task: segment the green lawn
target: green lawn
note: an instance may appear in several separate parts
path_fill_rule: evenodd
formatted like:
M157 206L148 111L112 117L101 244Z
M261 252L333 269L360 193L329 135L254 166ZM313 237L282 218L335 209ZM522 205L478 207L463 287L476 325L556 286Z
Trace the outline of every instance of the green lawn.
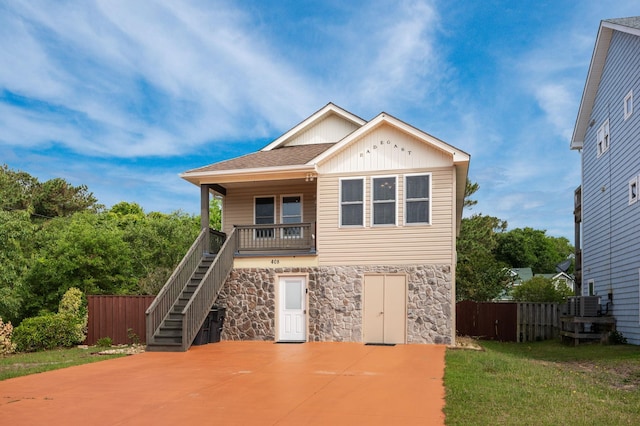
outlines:
M4 356L0 356L0 380L53 370L78 365L125 356L124 354L106 355L99 355L94 353L104 350L104 348L94 347L89 347L88 349L72 348L29 353L23 353Z
M448 349L446 356L445 385L446 389L446 417L448 425L495 425L499 424L530 425L612 425L640 424L640 347L628 345L606 346L595 344L586 344L575 347L563 345L558 341L551 341L531 343L505 343L482 341L483 351Z

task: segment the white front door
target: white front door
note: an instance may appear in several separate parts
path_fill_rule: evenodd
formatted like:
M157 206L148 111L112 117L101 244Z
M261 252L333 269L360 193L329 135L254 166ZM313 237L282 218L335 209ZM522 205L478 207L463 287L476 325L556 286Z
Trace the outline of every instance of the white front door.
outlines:
M280 277L279 282L279 337L279 341L306 341L306 305L305 301L306 289L306 281L305 277L295 276L290 277Z

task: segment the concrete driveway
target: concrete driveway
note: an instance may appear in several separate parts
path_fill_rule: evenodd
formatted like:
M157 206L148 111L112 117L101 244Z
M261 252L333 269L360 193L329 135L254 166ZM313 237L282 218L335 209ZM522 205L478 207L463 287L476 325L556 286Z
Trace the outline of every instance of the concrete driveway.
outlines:
M356 343L326 343L276 344L272 342L226 342L193 347L186 353L146 353L18 378L0 381L0 422L9 425L178 425L185 424L226 425L334 425L347 424L444 425L444 390L443 383L445 347L438 345L367 346Z

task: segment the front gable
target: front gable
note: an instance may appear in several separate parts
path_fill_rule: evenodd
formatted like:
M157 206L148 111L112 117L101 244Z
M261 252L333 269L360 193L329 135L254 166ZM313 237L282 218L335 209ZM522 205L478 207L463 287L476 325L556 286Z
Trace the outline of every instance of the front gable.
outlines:
M366 173L384 170L405 170L450 167L454 164L451 155L438 149L431 145L388 124L385 123L354 140L323 160L318 165L318 173L323 174Z

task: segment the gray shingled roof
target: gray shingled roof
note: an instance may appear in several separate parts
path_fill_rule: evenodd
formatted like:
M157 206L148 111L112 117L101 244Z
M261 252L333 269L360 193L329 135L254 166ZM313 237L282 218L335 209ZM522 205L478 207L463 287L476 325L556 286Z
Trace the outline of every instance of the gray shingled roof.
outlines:
M611 23L637 29L640 29L640 16L635 16L637 17L631 17L611 19L606 19L603 21Z
M207 172L212 171L234 170L299 165L303 165L310 161L334 145L336 143L324 143L320 144L311 144L277 148L269 151L260 151L235 158L223 161L199 168L191 170L185 173Z

